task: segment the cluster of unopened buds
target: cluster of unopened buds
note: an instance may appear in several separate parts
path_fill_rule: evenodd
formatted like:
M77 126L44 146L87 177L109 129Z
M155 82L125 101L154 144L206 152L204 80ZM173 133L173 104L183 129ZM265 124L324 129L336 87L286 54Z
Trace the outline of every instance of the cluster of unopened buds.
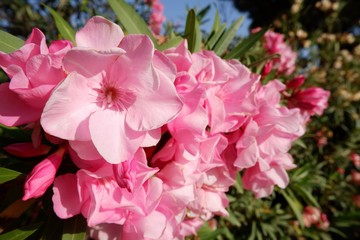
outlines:
M257 198L271 195L275 185L285 189L289 181L287 170L296 167L289 152L291 144L303 134L308 116L304 112L318 113L317 105L303 101L307 108L303 112L299 107L301 96L311 93L298 91L291 108L281 105L280 101L286 85L275 79L264 85L260 82L260 75L254 74L237 60L224 61L212 51L188 52L186 40L178 46L161 52L156 49L147 35L125 35L119 26L99 16L90 19L83 28L76 33L76 46L65 40L55 41L48 47L43 33L35 28L23 47L10 54L0 53L0 65L9 77L11 82L0 84L0 124L32 128L32 143L19 143L10 145L5 148L11 154L24 157L44 155L45 159L37 164L26 180L23 200L41 197L52 185L53 195L53 208L58 217L65 219L81 214L86 218L91 237L97 239L102 233L114 239L181 239L185 236L195 234L199 227L215 215L227 216L228 199L225 194L235 181L237 175L241 170L244 187L254 192ZM57 170L73 164L76 171Z

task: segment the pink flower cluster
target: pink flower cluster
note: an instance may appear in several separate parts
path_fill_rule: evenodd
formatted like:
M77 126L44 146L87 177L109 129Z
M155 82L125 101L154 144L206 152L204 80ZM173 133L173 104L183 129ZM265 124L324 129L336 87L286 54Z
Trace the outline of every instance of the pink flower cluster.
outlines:
M311 116L317 115L321 116L326 108L328 107L328 101L330 96L330 92L323 89L319 87L312 87L300 89L304 82L306 78L302 75L298 75L292 79L287 82L286 87L287 85L287 90L292 91L291 95L287 96L288 102L288 108L299 108L304 118L307 122ZM324 138L322 141L324 142Z
M295 70L295 64L297 57L297 53L293 51L289 45L284 41L284 35L282 34L276 33L272 31L267 31L264 36L265 44L264 48L265 46L266 51L270 54L279 54L281 58L276 58L272 60L273 66L280 74L282 73L287 75L291 75Z
M295 167L291 156L288 152L292 143L304 133L305 119L297 107L290 109L280 104L282 93L287 87L276 79L262 86L259 75L253 73L237 60L224 61L212 51L188 52L186 40L177 47L161 52L155 49L150 39L144 35L124 35L119 26L101 17L92 17L76 35L76 48L66 41L56 41L47 48L44 35L36 28L23 47L13 53L0 55L0 64L11 79L10 83L1 83L0 123L10 126L26 125L34 129L37 144L23 143L6 147L8 152L25 157L40 155L47 155L28 176L25 186L24 200L39 197L53 184L53 201L55 214L64 219L81 213L87 220L88 226L92 228L89 233L95 239L105 235L114 239L181 239L185 236L195 233L200 226L215 215L227 216L228 199L225 194L234 183L238 172L243 171L244 187L254 192L256 197L265 197L272 193L275 185L285 188L289 181L287 170ZM70 159L78 168L77 172L56 176L57 171L64 159ZM43 136L53 144L52 148L40 142Z
M164 7L160 0L145 0L145 3L149 5L151 8L151 13L149 19L149 26L153 33L157 35L159 35L161 31L162 25L165 21L164 11Z
M304 209L303 213L302 215L304 224L306 227L310 227L314 224L317 228L322 229L324 230L328 228L330 224L325 213L321 213L321 212L318 208L311 206L306 206Z

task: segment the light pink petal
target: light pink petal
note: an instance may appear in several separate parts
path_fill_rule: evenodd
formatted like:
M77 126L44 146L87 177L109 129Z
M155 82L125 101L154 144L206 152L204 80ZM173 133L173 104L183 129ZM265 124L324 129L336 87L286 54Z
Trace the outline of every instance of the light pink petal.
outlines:
M161 128L156 129L152 130L146 132L146 134L142 144L140 145L143 147L148 147L155 146L159 141L161 137L162 131L161 133Z
M79 157L84 160L96 160L102 158L102 157L97 150L92 141L69 141L69 144L71 148L72 149L77 153L78 157Z
M95 50L87 49L76 48L68 52L63 61L64 67L67 72L73 72L75 71L82 75L86 77L90 77L95 75L104 70L110 67L112 63L114 63L116 59L124 53L123 49L118 48L117 51L106 53L102 53Z
M77 176L73 174L67 174L63 175L57 177L54 182L53 191L54 193L52 198L54 211L59 218L66 219L81 213L81 205L79 195L77 188L78 183L77 180Z
M146 216L142 216L136 215L132 216L130 221L126 222L123 229L123 235L124 239L159 239L161 236L165 228L167 219L161 212L154 211Z
M132 107L128 111L126 118L126 123L133 129L137 131L151 130L162 126L176 117L182 108L183 104L176 92L175 88L172 82L164 80L160 83L159 89L155 92L144 92L143 95L138 97Z
M91 18L81 30L76 33L76 40L77 46L86 47L91 48L97 50L104 51L114 47L117 47L124 36L123 32L120 27L116 24L100 16L96 16Z
M88 124L88 119L91 114L99 108L96 104L96 92L88 86L88 82L97 81L99 77L91 79L86 78L76 73L72 73L58 86L52 94L45 107L41 119L41 123L45 131L50 134L64 139L71 140L87 141L90 140L90 136Z
M42 110L43 109L34 108L30 106L19 98L17 94L9 90L9 83L4 83L0 85L0 95L3 100L0 103L0 123L9 126L18 126L26 123L30 123L39 120Z
M160 80L154 70L152 66L152 62L154 55L154 47L151 41L148 36L142 35L127 35L122 41L119 47L127 52L121 56L113 67L111 72L110 79L111 82L117 82L121 81L122 87L136 91L141 92L147 90L154 90L158 89Z
M145 134L142 132L136 132L127 127L125 124L124 114L120 112L115 111L108 109L100 110L96 112L90 117L89 124L91 134L91 138L95 146L104 159L110 163L115 164L131 159L143 141Z

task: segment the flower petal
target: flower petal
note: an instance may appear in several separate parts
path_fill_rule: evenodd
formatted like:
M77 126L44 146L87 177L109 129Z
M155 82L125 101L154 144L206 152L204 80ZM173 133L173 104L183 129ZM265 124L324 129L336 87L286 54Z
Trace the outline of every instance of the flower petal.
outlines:
M99 152L104 158L108 162L113 164L117 164L127 160L131 159L143 141L145 134L142 132L136 132L127 127L125 123L124 116L121 112L113 111L109 109L100 110L91 115L89 122L89 126L92 140L95 146Z
M86 78L76 73L72 73L57 87L49 99L44 109L41 119L41 124L46 132L57 137L69 140L73 140L86 141L90 140L90 135L88 125L88 119L91 114L99 108L95 103L96 92L88 86L88 82L97 81L95 77L91 79Z
M100 16L96 16L91 18L81 30L76 33L76 40L77 46L88 47L93 49L102 51L103 50L107 50L114 47L117 47L124 36L123 32L120 27L116 24Z

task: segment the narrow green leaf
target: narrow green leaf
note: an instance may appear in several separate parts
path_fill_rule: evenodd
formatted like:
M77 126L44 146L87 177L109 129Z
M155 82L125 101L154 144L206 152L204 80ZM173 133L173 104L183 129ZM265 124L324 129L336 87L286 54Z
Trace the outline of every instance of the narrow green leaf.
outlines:
M150 37L156 48L158 47L157 41L156 40L152 33L145 22L142 18L135 10L135 9L123 0L108 0L110 6L118 18L118 19L125 28L129 34L145 34Z
M236 20L233 23L229 28L221 37L216 44L214 48L214 50L218 55L222 55L227 49L230 44L233 40L238 30L242 24L244 20L244 17L241 17Z
M0 51L7 53L9 53L13 52L21 47L24 43L24 41L23 40L8 33L4 31L0 30Z
M211 240L216 239L217 236L221 234L222 234L223 230L222 228L219 228L215 230L211 229L207 222L198 230L197 235L201 238L199 239L206 240Z
M302 187L301 185L294 184L291 186L295 192L301 196L308 204L319 208L320 206L316 199L311 195L311 191Z
M216 13L214 21L212 28L212 32L216 33L220 28L221 26L221 22L219 13L216 9Z
M9 169L1 167L0 168L0 184L14 179L21 175L22 173Z
M38 229L41 224L36 224L34 225L28 226L17 229L14 230L0 235L0 240L16 240L25 239L30 236Z
M85 235L87 225L86 222L85 218L80 215L78 215L69 219L64 222L64 228L63 233L62 240L85 240L86 238L86 233Z
M240 227L241 223L240 222L233 212L232 213L231 209L227 209L229 213L229 216L225 218L228 221L233 225L239 227Z
M281 189L279 191L284 197L288 203L290 207L291 208L300 224L301 227L304 227L304 225L302 217L302 206L291 191L292 190L288 189L286 191ZM289 194L287 193L288 191L289 193Z
M207 6L203 8L203 9L198 12L197 17L200 22L202 22L202 21L211 8L211 5L207 5Z
M192 53L200 50L201 46L201 33L199 23L196 17L196 15L194 9L191 9L188 14L187 17L185 29L184 33L184 37L188 40L188 47L190 51Z
M64 20L60 14L50 7L44 5L50 13L52 16L55 22L55 24L59 32L62 36L63 38L71 41L74 45L76 44L75 37L75 31L69 24L69 23Z
M268 29L269 28L263 28L258 32L256 33L249 36L249 37L245 39L232 49L232 51L224 56L225 59L238 58L239 58L245 54L259 39L263 36Z
M168 40L164 43L160 45L159 44L158 50L162 51L170 48L178 46L183 40L183 38L179 36L176 36Z
M222 24L217 31L212 33L209 38L206 45L207 47L207 49L212 50L214 49L214 47L217 43L225 31L226 29L226 24Z
M237 174L236 179L234 186L238 192L239 194L243 194L244 192L244 191L241 175L239 174Z

